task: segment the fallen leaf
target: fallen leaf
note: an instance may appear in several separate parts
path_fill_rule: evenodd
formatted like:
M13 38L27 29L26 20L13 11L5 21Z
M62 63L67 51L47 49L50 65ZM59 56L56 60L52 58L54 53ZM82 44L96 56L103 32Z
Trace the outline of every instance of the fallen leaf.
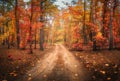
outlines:
M43 75L44 78L48 77L46 76L48 75Z
M79 74L75 74L76 78L78 75Z
M6 80L1 80L4 81L8 81Z
M28 74L28 76L31 76L31 74Z
M29 81L33 78L30 77L28 77L28 81Z
M107 80L111 80L110 76L109 78L108 76Z
M103 74L107 73L106 72L101 70L100 72Z
M77 67L77 65L74 66Z
M110 66L108 65L110 64L105 64L106 67Z

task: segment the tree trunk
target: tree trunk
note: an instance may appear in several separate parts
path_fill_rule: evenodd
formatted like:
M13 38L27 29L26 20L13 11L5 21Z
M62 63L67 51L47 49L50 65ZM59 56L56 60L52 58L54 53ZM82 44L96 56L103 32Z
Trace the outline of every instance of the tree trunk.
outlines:
M44 45L43 47L44 41L44 28L43 30L44 26L44 24L40 30L40 50L43 51L44 49ZM42 13L42 14L40 18L40 22L44 23L42 22L44 22L43 13L43 2L41 0L40 5L40 6Z
M34 43L35 41L34 48L35 50L36 48L37 41L36 37L37 33L36 32L37 32L35 28L35 37Z
M113 28L112 24L113 20L113 10L114 2L111 0L110 5L111 3L110 8L110 20L109 27L110 31L109 36L109 50L112 50L113 48L113 30L112 32Z
M18 0L15 0L15 6L16 4L15 9L15 13L16 25L16 32L17 36L16 34L17 38L16 36L17 40L16 38L17 42L17 47L19 50L20 46L19 48L20 42L20 37L19 26L18 13L17 11L18 7Z
M31 2L31 13L30 20L30 24L29 37L30 39L29 44L30 42L29 53L32 54L33 53L32 44L32 23L33 11L33 0Z
M93 4L93 15L94 15L92 19L93 24L96 24L95 21L96 23L95 19L96 21L95 16L96 12L95 14L96 10L96 0L93 0L92 4L93 2L92 6ZM94 38L93 41L93 51L96 51L97 50L96 45L96 39ZM92 33L94 37L95 37L96 35L96 31L95 31Z
M83 22L84 20L83 27L83 34L84 40L84 44L87 44L87 40L86 29L86 0L84 0L84 15Z
M90 5L90 22L94 21L93 20L93 5L92 7L93 3L93 0L91 0ZM93 34L91 30L90 31L90 35L89 33L90 41L93 41Z
M2 17L3 16L5 15L5 0L3 0L3 5L2 3L3 9ZM6 33L5 32L5 22L3 23L2 34ZM6 43L6 39L3 39L3 43L1 44L5 45Z
M106 0L104 1L103 10L103 15L102 13L103 19L103 23L102 21L103 25L102 30L102 34L105 38L106 36L106 34L104 29L105 29L106 20L105 20L107 9L107 5L106 7L107 3L108 0Z
M9 50L10 48L10 39L9 41L10 36L8 36L7 39L7 44ZM9 31L8 25L9 21L9 19L6 23L7 31Z
M40 30L40 50L43 51L44 49L43 45L44 43L44 31L42 27Z
M109 41L109 50L112 50L113 48L113 38L112 25L112 11L110 14L110 23L109 28L110 28Z

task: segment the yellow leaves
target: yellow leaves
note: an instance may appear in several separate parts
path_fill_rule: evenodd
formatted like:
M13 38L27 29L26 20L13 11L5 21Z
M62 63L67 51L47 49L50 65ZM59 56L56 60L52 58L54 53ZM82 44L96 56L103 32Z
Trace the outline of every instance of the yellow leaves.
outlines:
M70 13L75 19L81 19L82 17L82 11L80 10L81 6L76 6L74 7L69 7Z
M14 28L14 24L13 23L15 23L13 21L10 21L8 24L9 27L4 26L4 31L6 31L4 34L0 35L0 42L1 42L6 39L8 36L15 34L15 28ZM7 30L7 31L6 30Z
M63 18L65 19L71 17L71 14L67 12L64 12L62 15Z
M96 36L98 38L102 37L102 33L100 32L98 32Z
M76 6L74 7L69 7L70 13L74 15L78 15L82 14L81 10L83 9L79 9L83 7L81 6Z

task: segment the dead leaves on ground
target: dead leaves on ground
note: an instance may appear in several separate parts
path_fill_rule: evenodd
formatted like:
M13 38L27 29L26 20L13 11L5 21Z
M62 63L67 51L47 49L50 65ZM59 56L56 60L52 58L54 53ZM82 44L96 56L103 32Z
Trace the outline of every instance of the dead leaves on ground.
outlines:
M12 76L16 77L17 75L16 71L14 71L8 74L11 76Z
M119 81L118 79L120 79L119 76L120 78L119 74L120 76L120 61L118 62L119 59L118 58L119 55L114 53L118 52L117 53L119 52L117 51L111 51L113 52L109 54L109 51L105 51L103 52L88 52L90 53L86 52L79 52L75 53L75 55L79 60L80 62L84 64L84 65L91 74L92 72L91 76L91 80L89 81L114 81L118 80Z

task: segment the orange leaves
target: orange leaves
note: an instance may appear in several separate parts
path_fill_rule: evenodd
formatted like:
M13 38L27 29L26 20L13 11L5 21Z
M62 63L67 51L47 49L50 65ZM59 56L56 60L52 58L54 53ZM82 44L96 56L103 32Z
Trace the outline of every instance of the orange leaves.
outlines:
M36 22L38 23L33 23L32 26L33 30L37 28L43 27L41 26L44 25L40 22Z
M89 26L90 30L93 32L98 32L98 26L90 22L87 22L86 25Z
M72 18L73 16L74 21L78 21L79 19L79 22L82 18L83 13L82 8L82 6L75 6L73 7L69 6L69 14L71 14Z
M100 33L99 31L95 37L96 42L96 46L100 46L101 47L102 46L107 44L107 42L106 38L103 37L101 32ZM104 47L105 47L106 46L104 46Z
M38 6L34 6L33 9L34 11L39 12L41 11L40 7Z
M7 19L3 16L0 16L0 22L6 21L4 20Z
M74 27L73 30L73 38L78 40L80 37L80 29L78 25Z
M69 9L71 14L76 15L78 16L79 15L83 13L81 12L79 6L73 7L70 6Z
M105 38L103 37L101 32L98 32L96 36L95 37L96 42L99 42L100 43L105 41Z
M98 32L96 36L96 39L102 39L103 37L101 32Z
M26 13L25 9L24 9L19 6L18 5L17 11L18 11L17 15L20 16L25 15L25 11Z
M79 42L78 43L74 43L72 46L72 50L81 51L83 50L83 43Z
M30 25L30 19L28 17L24 17L24 18L20 20L19 24L21 28L26 28L27 26L27 29Z
M70 13L66 12L65 11L62 15L63 18L67 20L70 16Z
M42 27L43 23L39 22L37 24L37 28Z

